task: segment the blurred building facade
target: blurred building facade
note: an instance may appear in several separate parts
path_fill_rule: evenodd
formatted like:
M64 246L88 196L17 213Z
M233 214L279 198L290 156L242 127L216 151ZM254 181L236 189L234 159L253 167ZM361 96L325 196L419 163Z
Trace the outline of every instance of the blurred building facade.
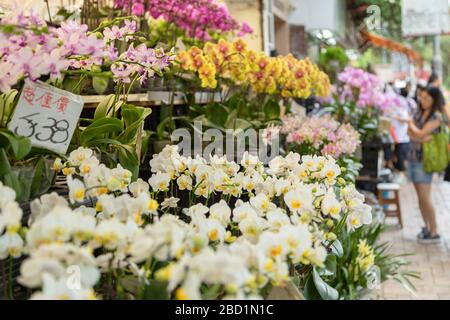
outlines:
M225 0L232 16L242 22L247 21L254 30L254 34L248 37L253 49L263 50L268 54L275 55L279 54L284 55L290 52L301 58L307 56L316 58L322 45L334 45L338 44L349 49L357 49L357 43L356 39L357 33L352 20L346 9L346 0Z
M247 22L254 30L253 34L245 37L252 49L265 51L268 55L285 55L291 52L296 56L300 58L307 56L315 59L319 53L321 45L332 45L339 44L346 48L356 47L351 39L354 38L351 19L346 11L346 0L217 0L226 3L232 16L240 22ZM84 3L85 7L112 5L112 0L48 0L51 14L55 14L61 6L70 9L80 8ZM13 9L18 6L24 9L32 9L40 13L44 17L48 16L46 2L33 0L0 0L0 8ZM78 13L83 17L83 12Z

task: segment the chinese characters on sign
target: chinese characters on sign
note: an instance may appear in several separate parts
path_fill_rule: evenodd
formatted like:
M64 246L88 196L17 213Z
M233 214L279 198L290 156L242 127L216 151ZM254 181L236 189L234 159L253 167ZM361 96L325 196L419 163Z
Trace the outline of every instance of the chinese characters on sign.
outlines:
M83 107L83 101L81 97L68 92L40 82L37 83L27 82L23 89L13 116L8 128L18 135L28 137L31 141L33 146L48 149L60 153L66 153Z
M414 36L433 35L437 35L450 32L450 27L449 4L448 0L402 0L402 26L403 36Z

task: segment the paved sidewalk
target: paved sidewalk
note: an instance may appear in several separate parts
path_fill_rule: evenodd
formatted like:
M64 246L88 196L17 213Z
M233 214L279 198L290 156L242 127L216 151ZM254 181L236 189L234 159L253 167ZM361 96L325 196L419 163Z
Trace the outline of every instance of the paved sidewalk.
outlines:
M396 219L392 218L388 218L387 222L388 226L382 236L382 241L390 241L392 245L391 252L396 253L414 253L416 254L405 258L411 261L410 269L421 272L421 279L412 279L417 290L413 295L396 281L390 280L384 283L378 293L380 299L433 299L450 300L450 183L436 181L433 185L432 193L437 215L438 230L443 241L439 244L425 245L416 243L416 236L423 225L414 188L411 184L406 184L402 186L400 193L404 226L403 231L394 226Z

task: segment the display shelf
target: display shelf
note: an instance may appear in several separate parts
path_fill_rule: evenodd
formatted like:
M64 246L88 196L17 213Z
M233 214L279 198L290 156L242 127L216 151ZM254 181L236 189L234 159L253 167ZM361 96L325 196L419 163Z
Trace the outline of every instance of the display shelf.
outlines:
M127 100L128 102L136 105L148 107L155 106L166 105L170 104L171 96L172 92L168 91L149 91L144 93L133 93L128 95ZM211 102L221 102L221 94L216 92L215 93L209 92L195 92L195 100L196 104L205 104ZM84 108L96 108L101 101L107 97L107 95L84 95L82 96L84 103ZM186 105L186 97L185 93L181 92L174 92L174 98L173 105Z

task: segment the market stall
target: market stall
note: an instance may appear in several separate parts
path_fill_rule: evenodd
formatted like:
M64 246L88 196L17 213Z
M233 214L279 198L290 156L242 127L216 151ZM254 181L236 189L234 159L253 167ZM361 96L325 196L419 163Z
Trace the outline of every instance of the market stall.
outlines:
M312 61L291 55L272 57L249 48L241 37L252 32L250 27L233 19L224 6L212 1L172 1L143 1L117 1L103 19L85 25L69 19L50 24L31 12L11 12L1 18L0 107L0 258L2 298L9 299L243 299L273 298L277 291L294 299L360 299L386 279L394 276L406 283L417 274L401 269L406 262L385 252L387 245L376 243L383 226L382 210L355 188L361 162L356 153L361 143L376 134L378 117L394 97L382 94L377 77L349 66L338 77L338 89L332 92L328 76ZM323 101L328 115L312 119L295 108L292 101L314 97ZM187 144L177 144L172 138L182 133L189 137Z

